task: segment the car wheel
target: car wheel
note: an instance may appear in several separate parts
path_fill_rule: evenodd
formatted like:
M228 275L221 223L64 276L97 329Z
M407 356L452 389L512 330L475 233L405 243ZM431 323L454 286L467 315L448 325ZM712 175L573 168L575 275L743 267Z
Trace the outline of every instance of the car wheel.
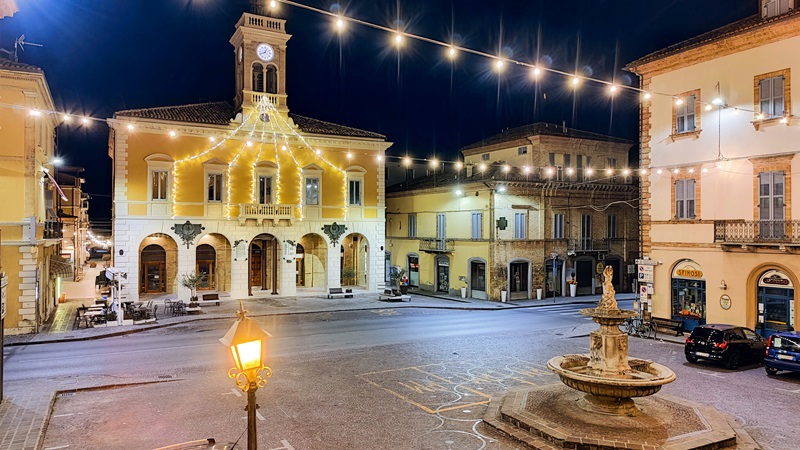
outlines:
M740 360L740 356L738 352L734 350L730 355L725 365L726 368L731 370L735 369L739 367Z
M765 369L767 374L770 375L776 375L778 371L777 369L770 367L765 365Z
M692 354L686 354L685 356L687 361L690 363L695 363L698 361L698 357Z

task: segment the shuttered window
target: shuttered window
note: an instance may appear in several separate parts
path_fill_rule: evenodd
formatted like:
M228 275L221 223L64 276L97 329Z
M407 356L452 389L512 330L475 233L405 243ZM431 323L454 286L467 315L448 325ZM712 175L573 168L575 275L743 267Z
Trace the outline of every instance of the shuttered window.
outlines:
M675 193L675 219L695 219L695 193L696 183L695 179L684 179L682 180L676 180L674 185Z
M764 79L759 81L759 111L768 119L774 117L782 117L784 114L784 78L783 75Z

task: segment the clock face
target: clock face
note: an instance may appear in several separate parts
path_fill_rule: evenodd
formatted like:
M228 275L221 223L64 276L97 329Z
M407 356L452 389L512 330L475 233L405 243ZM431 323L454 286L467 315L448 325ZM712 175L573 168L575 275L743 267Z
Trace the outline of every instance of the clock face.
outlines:
M274 50L269 44L263 43L257 46L256 51L257 55L261 60L266 61L271 61L274 57Z

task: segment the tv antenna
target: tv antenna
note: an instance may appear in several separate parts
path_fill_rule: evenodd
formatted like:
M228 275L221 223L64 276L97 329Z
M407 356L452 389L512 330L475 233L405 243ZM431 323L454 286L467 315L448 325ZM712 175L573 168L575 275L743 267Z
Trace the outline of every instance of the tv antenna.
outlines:
M14 61L18 63L18 51L20 50L24 51L24 46L27 45L39 47L43 47L44 45L25 41L25 36L23 33L19 38L15 39L14 46Z

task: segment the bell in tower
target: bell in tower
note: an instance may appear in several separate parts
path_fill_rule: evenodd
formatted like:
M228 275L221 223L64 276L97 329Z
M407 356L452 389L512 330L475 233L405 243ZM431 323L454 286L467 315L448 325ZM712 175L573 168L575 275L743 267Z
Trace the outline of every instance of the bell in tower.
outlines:
M280 112L288 112L285 87L286 73L286 45L291 36L285 32L285 20L267 16L268 0L250 0L251 12L245 12L236 24L236 30L229 42L234 46L235 58L235 73L236 87L235 106L237 112L253 107L265 99Z

